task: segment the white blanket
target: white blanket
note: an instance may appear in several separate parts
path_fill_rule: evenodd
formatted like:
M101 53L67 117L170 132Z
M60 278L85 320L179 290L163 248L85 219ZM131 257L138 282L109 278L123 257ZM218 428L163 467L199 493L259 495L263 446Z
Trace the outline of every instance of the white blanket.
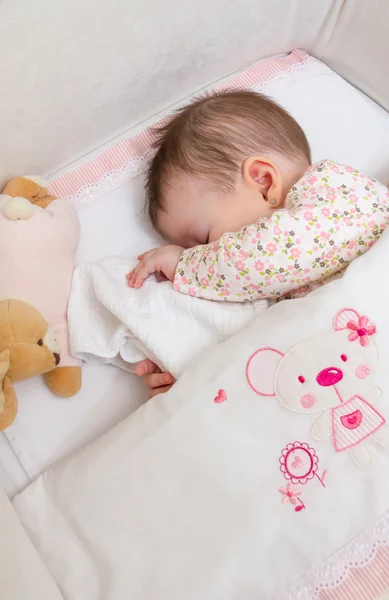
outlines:
M57 586L23 528L10 502L0 487L0 597L5 600L25 600L32 598L42 600L64 600Z
M238 600L299 600L375 598L389 585L389 466L388 429L384 422L389 418L389 280L383 275L389 253L389 230L371 250L351 264L342 279L333 282L302 299L281 302L257 317L252 325L195 361L169 393L156 397L92 445L48 471L14 501L19 514L67 600L124 600Z
M174 291L171 282L158 283L154 277L149 278L140 290L127 288L125 276L137 262L132 259L118 257L105 259L97 263L82 265L75 270L69 307L69 316L71 347L73 355L87 362L98 362L111 363L132 372L136 363L146 357L151 359L177 377L182 374L191 361L206 350L225 340L253 322L255 316L267 309L267 301L261 301L248 304L216 303L186 296Z

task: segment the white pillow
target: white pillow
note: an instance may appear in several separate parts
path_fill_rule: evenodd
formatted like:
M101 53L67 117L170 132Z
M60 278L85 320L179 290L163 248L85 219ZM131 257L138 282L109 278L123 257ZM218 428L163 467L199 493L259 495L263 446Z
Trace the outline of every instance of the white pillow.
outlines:
M325 157L353 166L385 183L389 182L389 114L381 107L341 78L324 64L300 50L285 56L264 60L234 76L215 83L206 90L225 88L247 87L266 94L278 102L293 115L303 128L311 146L313 163ZM162 241L151 229L143 212L144 200L143 189L145 168L150 154L150 144L153 138L150 128L171 113L173 109L188 103L191 98L186 98L181 102L132 130L105 149L99 149L84 162L70 171L58 175L51 183L51 190L60 196L67 196L79 206L83 233L78 255L78 263L93 261L111 255L137 255L140 251Z

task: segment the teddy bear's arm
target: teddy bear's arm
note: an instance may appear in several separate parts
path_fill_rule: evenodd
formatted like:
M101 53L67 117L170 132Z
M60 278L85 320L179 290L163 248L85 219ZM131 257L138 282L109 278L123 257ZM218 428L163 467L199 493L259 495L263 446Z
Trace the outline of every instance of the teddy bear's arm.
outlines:
M331 432L331 428L330 411L324 411L313 424L311 430L311 436L316 440L322 440L329 436Z

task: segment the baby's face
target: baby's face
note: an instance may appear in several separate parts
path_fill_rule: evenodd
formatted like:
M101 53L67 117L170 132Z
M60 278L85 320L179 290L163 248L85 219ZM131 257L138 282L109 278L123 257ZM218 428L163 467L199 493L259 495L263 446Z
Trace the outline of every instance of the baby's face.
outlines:
M238 231L247 225L255 223L262 217L269 218L274 211L264 197L252 186L246 186L242 180L237 184L235 190L227 193L216 191L207 187L206 183L195 179L191 176L182 174L175 177L169 184L165 194L165 211L161 211L158 221L159 228L166 238L174 244L187 248L209 243L218 239L225 233Z

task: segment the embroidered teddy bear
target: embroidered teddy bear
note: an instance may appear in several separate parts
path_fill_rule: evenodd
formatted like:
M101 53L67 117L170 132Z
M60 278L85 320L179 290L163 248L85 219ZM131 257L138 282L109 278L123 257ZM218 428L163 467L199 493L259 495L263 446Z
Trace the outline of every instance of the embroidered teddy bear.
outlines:
M285 354L273 348L261 348L250 357L247 365L246 374L250 387L258 394L264 396L276 396L281 404L289 410L300 413L321 413L313 425L311 431L312 438L319 440L331 436L334 449L337 453L348 450L357 465L366 466L371 462L371 454L365 442L370 438L380 445L389 448L389 429L385 424L385 419L372 404L381 396L381 389L372 386L373 379L378 362L378 349L372 338L376 332L375 326L369 323L368 317L359 315L354 309L344 309L335 316L333 331L313 336L303 341Z

